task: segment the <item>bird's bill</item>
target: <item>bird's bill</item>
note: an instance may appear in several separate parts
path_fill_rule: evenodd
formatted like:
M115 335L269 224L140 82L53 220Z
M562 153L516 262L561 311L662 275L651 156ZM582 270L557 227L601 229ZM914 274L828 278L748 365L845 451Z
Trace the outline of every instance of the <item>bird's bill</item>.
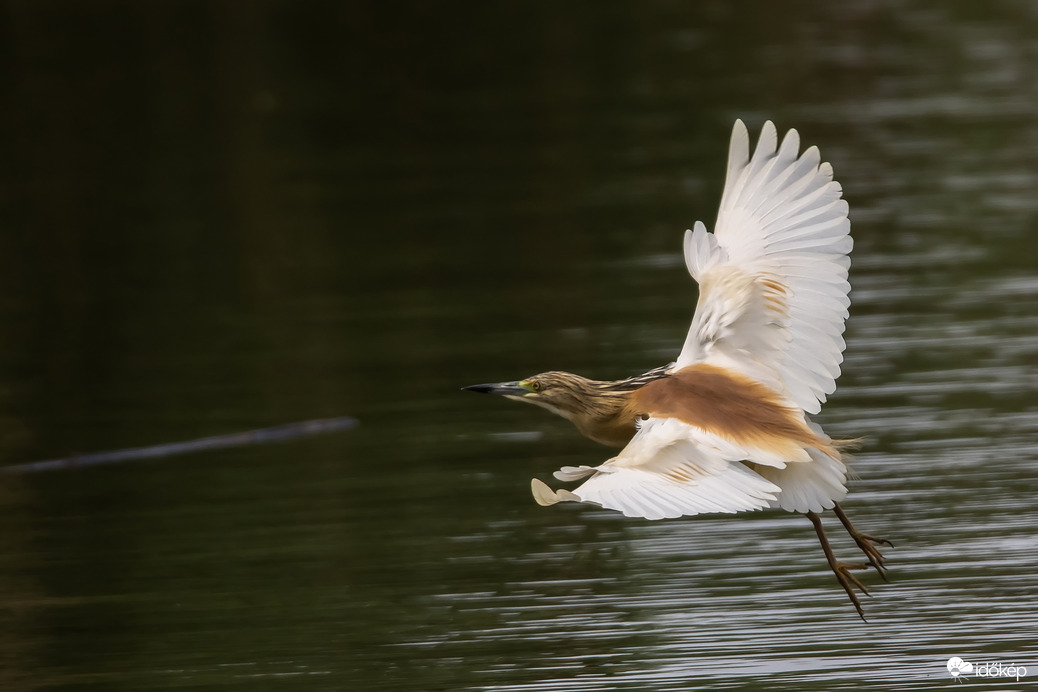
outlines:
M464 387L461 389L469 391L507 396L520 397L530 392L530 390L521 386L520 381L481 384Z

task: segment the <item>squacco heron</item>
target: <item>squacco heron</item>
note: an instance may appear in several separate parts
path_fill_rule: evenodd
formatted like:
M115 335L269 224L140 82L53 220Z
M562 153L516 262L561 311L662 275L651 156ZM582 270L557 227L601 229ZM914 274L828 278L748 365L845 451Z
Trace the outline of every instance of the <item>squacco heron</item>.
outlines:
M868 589L851 571L873 568L885 578L884 558L877 545L890 542L858 531L838 504L847 494L846 442L830 439L811 418L835 389L845 343L842 337L849 308L850 227L847 204L829 166L813 146L799 155L799 134L791 129L779 144L775 125L766 122L751 157L746 125L736 120L731 140L726 180L714 233L699 222L684 237L684 255L688 270L699 285L699 297L688 335L676 362L624 380L598 381L561 371L544 372L520 381L478 385L465 388L534 404L570 420L586 438L623 451L599 466L564 467L553 475L561 481L587 480L574 489L554 491L537 478L532 481L533 496L542 506L564 501L583 502L649 519L777 508L805 514L813 525L829 565L863 621L865 616L854 587L868 594ZM818 514L831 508L867 560L851 563L836 560Z

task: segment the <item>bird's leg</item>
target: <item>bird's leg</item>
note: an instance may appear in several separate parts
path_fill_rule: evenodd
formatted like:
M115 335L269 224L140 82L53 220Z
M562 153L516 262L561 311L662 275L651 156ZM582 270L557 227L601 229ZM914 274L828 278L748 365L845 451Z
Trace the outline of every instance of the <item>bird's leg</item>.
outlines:
M837 561L826 536L820 518L816 513L809 511L805 514L813 525L827 560L839 583L844 589L862 620L867 622L861 604L854 590L854 585L867 595L868 591L864 584L853 575L850 570L862 570L867 569L868 565L861 563L845 563Z
M868 559L869 564L886 580L886 576L882 554L876 546L882 544L893 547L892 543L885 539L879 538L860 532L854 527L849 518L838 504L834 503L834 512L852 538Z

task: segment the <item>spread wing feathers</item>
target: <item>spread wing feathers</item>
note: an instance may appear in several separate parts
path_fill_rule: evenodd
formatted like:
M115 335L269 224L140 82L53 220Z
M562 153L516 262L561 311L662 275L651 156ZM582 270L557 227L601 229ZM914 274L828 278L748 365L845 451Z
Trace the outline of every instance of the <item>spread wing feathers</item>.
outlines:
M809 511L820 512L824 509L831 509L834 503L843 500L847 494L846 481L848 470L844 462L812 448L806 450L814 463L804 464L790 464L783 468L759 466L754 467L758 474L779 486L782 490L778 497L770 506L801 513ZM825 435L816 424L811 423L810 427L818 434Z
M852 241L849 232L848 207L828 163L821 163L817 147L811 147L798 157L800 142L796 130L790 130L778 147L776 130L771 121L765 124L751 159L747 128L737 120L732 136L727 175L715 232L711 235L700 221L686 234L684 250L687 268L700 285L700 297L689 334L677 362L677 369L700 361L731 368L775 388L808 413L817 413L840 373L850 287L847 278Z
M780 487L738 461L747 458L747 450L728 449L724 451L701 441L704 432L675 419L651 418L644 422L630 444L616 457L599 466L565 467L555 474L560 480L575 480L591 475L588 479L573 491L553 491L537 478L532 481L533 494L538 503L547 505L562 501L577 501L591 503L622 512L626 516L658 519L705 513L732 513L769 507L779 499Z

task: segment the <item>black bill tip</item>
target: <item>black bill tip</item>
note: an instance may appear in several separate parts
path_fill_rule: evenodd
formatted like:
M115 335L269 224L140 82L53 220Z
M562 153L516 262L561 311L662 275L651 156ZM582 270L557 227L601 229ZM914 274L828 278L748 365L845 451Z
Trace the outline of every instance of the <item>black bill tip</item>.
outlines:
M462 391L471 391L481 393L504 395L521 396L528 393L527 389L521 387L518 382L502 382L500 383L494 383L480 384L463 387Z

